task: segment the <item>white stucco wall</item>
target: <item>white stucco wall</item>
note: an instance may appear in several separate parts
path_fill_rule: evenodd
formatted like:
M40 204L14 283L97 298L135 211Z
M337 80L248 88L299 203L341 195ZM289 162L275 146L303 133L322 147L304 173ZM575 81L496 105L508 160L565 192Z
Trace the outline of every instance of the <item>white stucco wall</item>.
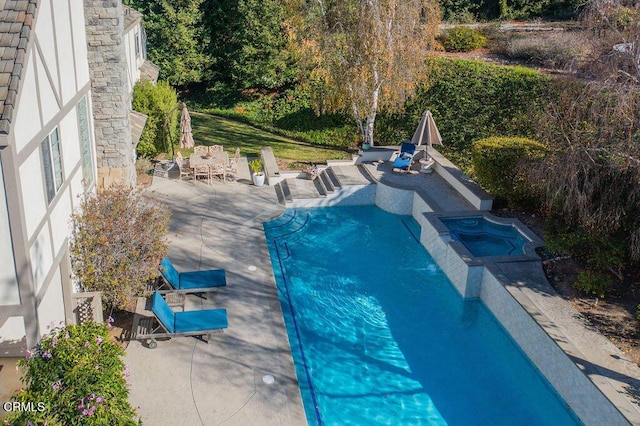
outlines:
M27 333L29 346L34 344L35 325L25 328L25 318L37 318L40 335L44 333L47 324L64 320L63 286L68 284L68 277L61 277L58 258L67 263L66 246L70 231L70 216L79 199L78 195L84 192L80 137L76 106L82 94L86 95L91 136L93 141L93 124L83 0L42 0L38 6L38 15L31 33L19 87L9 138L15 145L15 156L9 160L16 165L19 187L15 189L21 196L17 199L12 199L9 205L19 207L21 216L11 218L13 222L9 225L4 191L0 191L0 257L2 264L0 271L0 305L23 303L24 318L17 316L0 328L0 343L5 342L10 334L12 339L21 339ZM58 131L64 180L52 202L47 199L40 145L43 139L57 127ZM12 248L17 238L21 239L28 252L22 253L28 260L34 289L23 294L24 300L20 301ZM33 312L34 300L28 294L36 294L37 312ZM29 285L30 279L20 281L19 286ZM9 323L11 332L6 332Z
M20 302L15 266L15 262L9 224L8 212L7 209L5 188L1 160L0 162L0 259L2 259L2 266L0 269L0 305L4 305L19 304Z
M133 87L140 77L139 68L144 61L142 58L142 52L140 53L140 57L136 57L135 46L135 37L136 32L140 38L140 43L142 43L142 29L140 23L131 27L125 35L124 40L127 62L127 67L129 79L128 83L130 93L133 89ZM142 44L140 44L140 48L142 49Z
M52 280L38 307L38 319L41 335L47 334L50 328L59 326L61 321L65 319L63 296L61 288L62 286L59 267L55 272Z
M61 197L53 210L52 210L49 222L51 227L51 231L54 254L55 255L65 248L66 239L70 234L71 229L70 218L72 211L71 200L68 192Z
M4 324L0 328L0 343L6 343L21 340L25 335L24 321L22 317L9 317ZM0 356L7 355L1 352L0 351Z
M65 103L69 102L73 96L77 93L78 87L76 83L76 69L74 57L74 51L72 39L72 29L70 17L69 5L67 1L53 1L54 22L58 59L58 63L61 77L60 82L62 102ZM83 36L83 34L73 34L74 37ZM79 38L77 42L83 42Z
M65 180L70 178L73 172L77 172L73 169L81 162L80 143L79 130L76 110L75 109L62 118L59 124L59 133Z
M36 149L20 166L19 171L21 179L21 188L24 205L24 219L29 240L44 216L47 208L46 203L46 197L44 189L44 179L42 173L41 157L40 150Z
M89 67L87 59L87 45L85 31L85 26L83 1L79 0L71 1L71 7L70 11L71 19L71 26L72 30L75 65L75 70L77 85L77 90L85 86L90 80Z
M26 146L36 135L41 129L41 123L39 109L39 104L37 94L37 88L35 76L35 68L33 65L33 54L28 54L26 64L21 81L21 87L19 95L19 100L15 108L12 126L12 131L15 137L16 152L21 152Z
M51 240L49 232L49 228L45 226L40 231L30 248L30 258L32 267L33 281L34 279L36 293L40 290L48 273L53 265L53 260Z

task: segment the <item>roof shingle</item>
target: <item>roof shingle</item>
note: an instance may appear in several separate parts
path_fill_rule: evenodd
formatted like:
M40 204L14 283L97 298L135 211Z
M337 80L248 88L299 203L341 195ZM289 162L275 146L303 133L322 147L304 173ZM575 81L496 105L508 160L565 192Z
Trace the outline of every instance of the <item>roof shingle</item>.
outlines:
M8 134L13 117L13 113L19 85L26 58L26 50L39 0L0 0L0 81L1 85L0 92L0 133Z

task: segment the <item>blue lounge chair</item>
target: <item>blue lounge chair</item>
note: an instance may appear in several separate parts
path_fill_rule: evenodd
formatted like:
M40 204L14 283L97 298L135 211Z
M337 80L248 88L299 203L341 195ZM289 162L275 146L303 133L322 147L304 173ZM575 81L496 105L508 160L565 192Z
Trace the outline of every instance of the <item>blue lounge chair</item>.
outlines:
M136 340L148 340L147 346L152 349L157 347L156 338L167 338L187 336L192 336L197 337L205 342L203 336L227 328L228 324L226 309L216 309L176 312L172 309L159 292L153 292L151 309L157 320L159 326L155 327L148 322L144 323L141 321L137 327Z
M202 293L207 292L216 287L226 286L226 275L225 270L221 269L196 271L185 272L179 273L166 256L161 263L160 267L161 274L167 284L174 290L197 293Z
M400 151L394 160L392 164L392 168L395 169L408 170L412 163L416 148L416 145L410 142L403 142Z

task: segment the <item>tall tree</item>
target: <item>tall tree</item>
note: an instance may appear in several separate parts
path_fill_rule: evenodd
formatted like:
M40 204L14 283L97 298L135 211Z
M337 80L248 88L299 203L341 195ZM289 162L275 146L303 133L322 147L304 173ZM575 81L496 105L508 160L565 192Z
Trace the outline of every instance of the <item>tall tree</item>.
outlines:
M212 71L214 80L240 90L250 88L271 90L280 88L293 80L295 76L294 68L290 53L287 47L287 39L284 24L287 20L285 7L281 1L273 0L206 0L204 4L205 16L210 44L208 50L214 64Z
M294 44L304 59L308 70L309 83L314 90L314 100L318 112L349 112L356 122L362 135L363 143L374 144L374 125L377 112L381 108L391 111L401 109L406 99L413 94L417 84L426 80L425 58L434 49L440 18L439 6L436 0L317 0L313 2L297 2L304 18L292 21L292 33Z
M160 78L167 81L174 86L184 86L191 83L197 83L207 79L207 74L211 61L207 53L208 39L206 35L201 7L204 0L128 0L127 3L144 14L144 22L148 37L148 53L151 60L160 67Z

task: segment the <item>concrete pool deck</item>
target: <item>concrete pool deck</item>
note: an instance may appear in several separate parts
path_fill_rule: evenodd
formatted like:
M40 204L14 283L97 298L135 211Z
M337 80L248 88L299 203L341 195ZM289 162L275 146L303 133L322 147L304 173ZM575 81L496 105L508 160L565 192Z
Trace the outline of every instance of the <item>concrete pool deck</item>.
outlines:
M273 187L259 188L235 182L210 186L156 178L149 190L153 196L167 203L172 212L169 239L169 256L179 271L218 268L225 268L227 275L227 287L217 289L202 300L192 295L188 301L195 308L223 307L227 309L229 326L224 332L211 334L208 344L189 337L160 340L156 349L147 349L141 342L131 341L126 350L125 360L130 370L131 402L134 407L139 406L139 413L144 424L157 425L173 424L206 425L305 425L306 421L264 236L262 222L280 214L284 207L277 205ZM269 375L275 378L274 384L264 383L263 377Z
M227 270L227 287L216 290L206 300L190 299L196 307L223 307L228 310L229 328L221 333L213 334L208 344L189 338L178 338L159 342L155 350L146 349L140 342L131 341L126 351L126 361L131 371L131 403L139 407L142 420L149 424L227 424L234 425L307 424L303 408L263 230L261 223L282 213L284 206L279 205L273 186L259 188L241 183L215 184L211 186L155 178L149 191L168 204L173 213L170 228L170 257L179 270L222 268ZM511 282L506 287L531 316L545 329L593 381L614 384L614 393L604 392L633 423L640 422L637 397L640 369L627 361L608 340L584 326L576 329L576 312L547 286L538 287L540 265L535 271L522 263L520 272L499 263L499 272ZM409 189L416 184L431 197L458 211L472 208L458 201L455 191L431 175L394 175L392 185ZM273 375L275 383L267 386L263 381L264 375Z

